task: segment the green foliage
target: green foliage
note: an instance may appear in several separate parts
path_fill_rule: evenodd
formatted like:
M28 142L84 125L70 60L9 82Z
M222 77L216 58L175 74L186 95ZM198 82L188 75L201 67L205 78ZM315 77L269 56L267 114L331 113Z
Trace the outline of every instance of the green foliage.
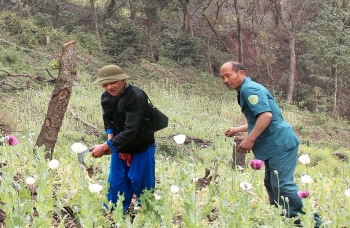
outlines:
M75 32L74 33L77 41L77 45L81 46L81 50L82 48L85 52L94 53L99 51L98 42L96 38L96 35L86 32L84 28L76 26L75 28Z
M163 56L172 60L183 66L200 66L203 62L203 56L200 51L203 47L201 40L190 35L186 33L179 33L172 31L166 31L162 33L160 40L162 41L162 46L160 52Z
M144 31L133 21L123 18L107 22L102 32L106 52L115 57L114 61L125 65L141 57L141 61L123 68L131 76L130 83L140 86L149 94L153 102L171 118L169 127L157 133L156 175L157 181L155 192L161 199L155 199L152 191L146 191L141 199L145 210L137 214L132 223L129 215L123 216L121 201L117 203L114 213L107 215L100 207L106 200L109 156L96 159L87 156L85 162L94 168L93 176L88 177L86 172L80 168L75 154L71 153L70 144L81 141L89 147L104 142L106 138L102 131L103 126L99 101L102 89L93 85L91 77L99 66L106 63L107 57L98 58L94 36L86 33L81 27L73 29L75 17L62 23L70 33L69 38L77 38L79 57L83 56L90 52L94 53L82 63L78 61L78 68L82 76L75 81L68 109L73 110L82 119L100 128L96 132L76 119L68 112L63 122L55 148L54 157L60 160L59 170L49 170L43 158L44 151L39 147L37 157L32 156L34 143L42 125L53 86L45 85L39 88L12 93L1 101L0 122L14 123L15 129L24 129L24 132L13 132L21 140L17 147L0 146L0 164L7 163L0 171L0 207L7 215L6 226L50 227L54 222L54 212L61 220L59 226L63 227L66 220L60 212L66 207L71 208L76 220L84 227L173 227L234 227L238 224L243 227L291 227L291 221L279 218L280 210L268 205L263 183L263 172L253 172L249 167L241 172L232 170L228 160L232 152L232 139L222 136L226 127L240 125L241 113L235 98L236 92L226 90L220 79L199 70L203 63L203 47L199 40L179 33L165 34L164 44L171 46L161 48L162 54L157 64L146 61ZM333 227L349 226L349 201L344 196L344 191L349 188L349 178L347 174L350 170L348 159L339 160L338 153L349 156L349 146L346 139L350 138L348 122L331 118L322 113L316 114L298 110L295 105L280 101L283 117L293 125L302 142L299 153L309 153L312 160L310 166L297 165L296 180L301 190L307 187L311 192L310 198L303 201L307 215L300 217L307 227L312 227L312 213L317 210L325 221ZM1 18L0 25L7 20L9 26L3 34L20 43L28 45L17 37L24 33L39 39L36 44L44 44L43 37L48 33L55 46L34 46L38 49L56 53L68 36L60 30L53 29L43 21L47 17L42 15L37 18L22 19L14 17ZM58 65L54 61L42 60L39 56L25 54L17 48L0 45L0 68L17 72L37 72L35 68ZM312 103L313 98L321 103L314 107L321 112L325 101L321 101L327 94L325 87L302 86L303 91L310 99L300 99ZM197 189L194 180L203 176L206 168L213 170L214 163L219 161L218 172L219 176L204 189ZM209 146L204 148L194 143L179 146L173 142L173 135L184 133L189 137L210 141ZM211 45L210 50L213 66L217 68L231 56L221 52L219 46ZM28 176L35 176L38 198L33 201L23 180ZM88 183L101 183L103 192L95 194L88 191ZM299 177L305 174L311 175L315 181L312 185L306 186L301 183ZM239 188L240 182L252 180L253 188L250 193ZM177 195L169 191L172 185L179 185L180 191ZM269 43L264 35L260 45ZM33 216L34 206L41 216ZM28 28L17 28L12 25L23 25ZM315 201L320 205L316 208L312 206ZM47 27L36 28L44 23ZM254 155L248 154L247 161ZM50 1L42 1L46 6ZM318 80L325 75L320 73ZM3 121L4 117L12 119ZM29 31L37 29L36 33Z
M114 57L117 63L122 65L128 62L135 62L138 58L142 58L145 54L144 52L145 48L142 42L143 37L144 38L142 30L136 25L133 21L126 18L123 18L119 20L110 20L106 21L101 32L103 34L102 39L105 48L104 49L106 53Z
M77 12L67 11L62 11L61 15L60 16L60 27L64 29L68 34L73 33L75 33L75 28L76 30L77 25L79 25L79 21L80 17L78 16L80 16Z
M349 18L349 8L327 1L323 6L322 10L311 24L306 34L300 38L305 44L307 50L303 50L304 54L300 55L299 64L308 70L311 80L305 79L297 86L301 88L301 93L298 94L297 99L301 100L298 96L302 97L303 105L312 111L320 111L327 112L332 109L333 99L334 94L330 97L329 95L334 93L336 85L338 92L342 85L338 82L347 81L347 72L350 70L348 62L350 61L350 32L348 24ZM322 93L318 93L313 89L319 87ZM336 70L337 72L338 79L334 78ZM343 100L339 99L340 103Z
M53 27L53 19L54 19L52 15L43 13L39 13L34 16L33 17L33 22L39 27Z

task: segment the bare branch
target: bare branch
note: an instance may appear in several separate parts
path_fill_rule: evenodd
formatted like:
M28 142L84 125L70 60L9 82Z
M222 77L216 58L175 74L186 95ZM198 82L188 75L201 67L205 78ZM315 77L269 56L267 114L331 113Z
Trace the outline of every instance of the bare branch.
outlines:
M37 80L41 82L55 82L56 80L56 78L52 76L48 70L47 68L46 70L49 74L51 78L52 79L45 78L47 77L37 75L23 74L12 74L9 72L5 70L1 69L0 68L0 72L4 72L6 73L8 77L25 77L30 79L30 81ZM28 80L27 83L28 85Z
M98 130L98 127L94 126L93 124L89 123L88 122L83 120L72 110L70 110L70 112L73 116L75 119L80 121L84 124L88 126L97 130Z
M23 51L36 53L39 54L40 54L51 60L51 59L55 59L54 58L52 55L36 51L31 49L20 47L14 43L8 41L0 38L0 41L5 42L7 44L12 45L10 46L15 46L23 50Z

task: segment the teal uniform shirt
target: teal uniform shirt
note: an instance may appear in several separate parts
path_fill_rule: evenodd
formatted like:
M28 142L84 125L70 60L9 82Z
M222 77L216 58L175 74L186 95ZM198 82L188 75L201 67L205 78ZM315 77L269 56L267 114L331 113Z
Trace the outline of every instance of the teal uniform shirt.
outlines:
M246 116L248 124L248 134L251 132L255 125L259 114L266 112L271 112L273 116L268 126L259 136L256 140L252 149L253 152L256 159L265 160L284 152L298 145L300 142L295 134L291 125L284 120L278 106L271 93L263 86L253 81L248 77L246 76L238 93L238 101L242 111Z

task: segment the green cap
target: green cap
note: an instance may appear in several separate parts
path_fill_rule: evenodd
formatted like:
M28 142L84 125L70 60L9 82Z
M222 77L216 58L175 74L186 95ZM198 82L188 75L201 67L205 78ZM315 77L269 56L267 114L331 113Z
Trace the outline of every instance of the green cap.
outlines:
M129 76L125 74L121 68L119 66L115 65L108 65L106 66L105 66L98 71L98 75L96 80L95 80L94 84L105 84L118 81L129 78Z

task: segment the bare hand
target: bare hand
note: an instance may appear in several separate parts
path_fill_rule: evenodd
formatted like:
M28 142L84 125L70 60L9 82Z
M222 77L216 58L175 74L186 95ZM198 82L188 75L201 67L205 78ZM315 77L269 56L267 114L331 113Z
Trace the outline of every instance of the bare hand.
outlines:
M252 141L247 138L243 140L237 148L237 151L243 153L249 153L253 147L254 145L254 141Z
M92 156L92 157L97 158L99 158L106 154L110 149L109 148L107 144L105 142L104 144L96 145L93 147Z
M113 152L113 150L109 148L105 154L106 155L111 155Z
M230 127L229 129L224 132L224 133L226 137L230 137L234 136L234 134L238 132L235 127Z

